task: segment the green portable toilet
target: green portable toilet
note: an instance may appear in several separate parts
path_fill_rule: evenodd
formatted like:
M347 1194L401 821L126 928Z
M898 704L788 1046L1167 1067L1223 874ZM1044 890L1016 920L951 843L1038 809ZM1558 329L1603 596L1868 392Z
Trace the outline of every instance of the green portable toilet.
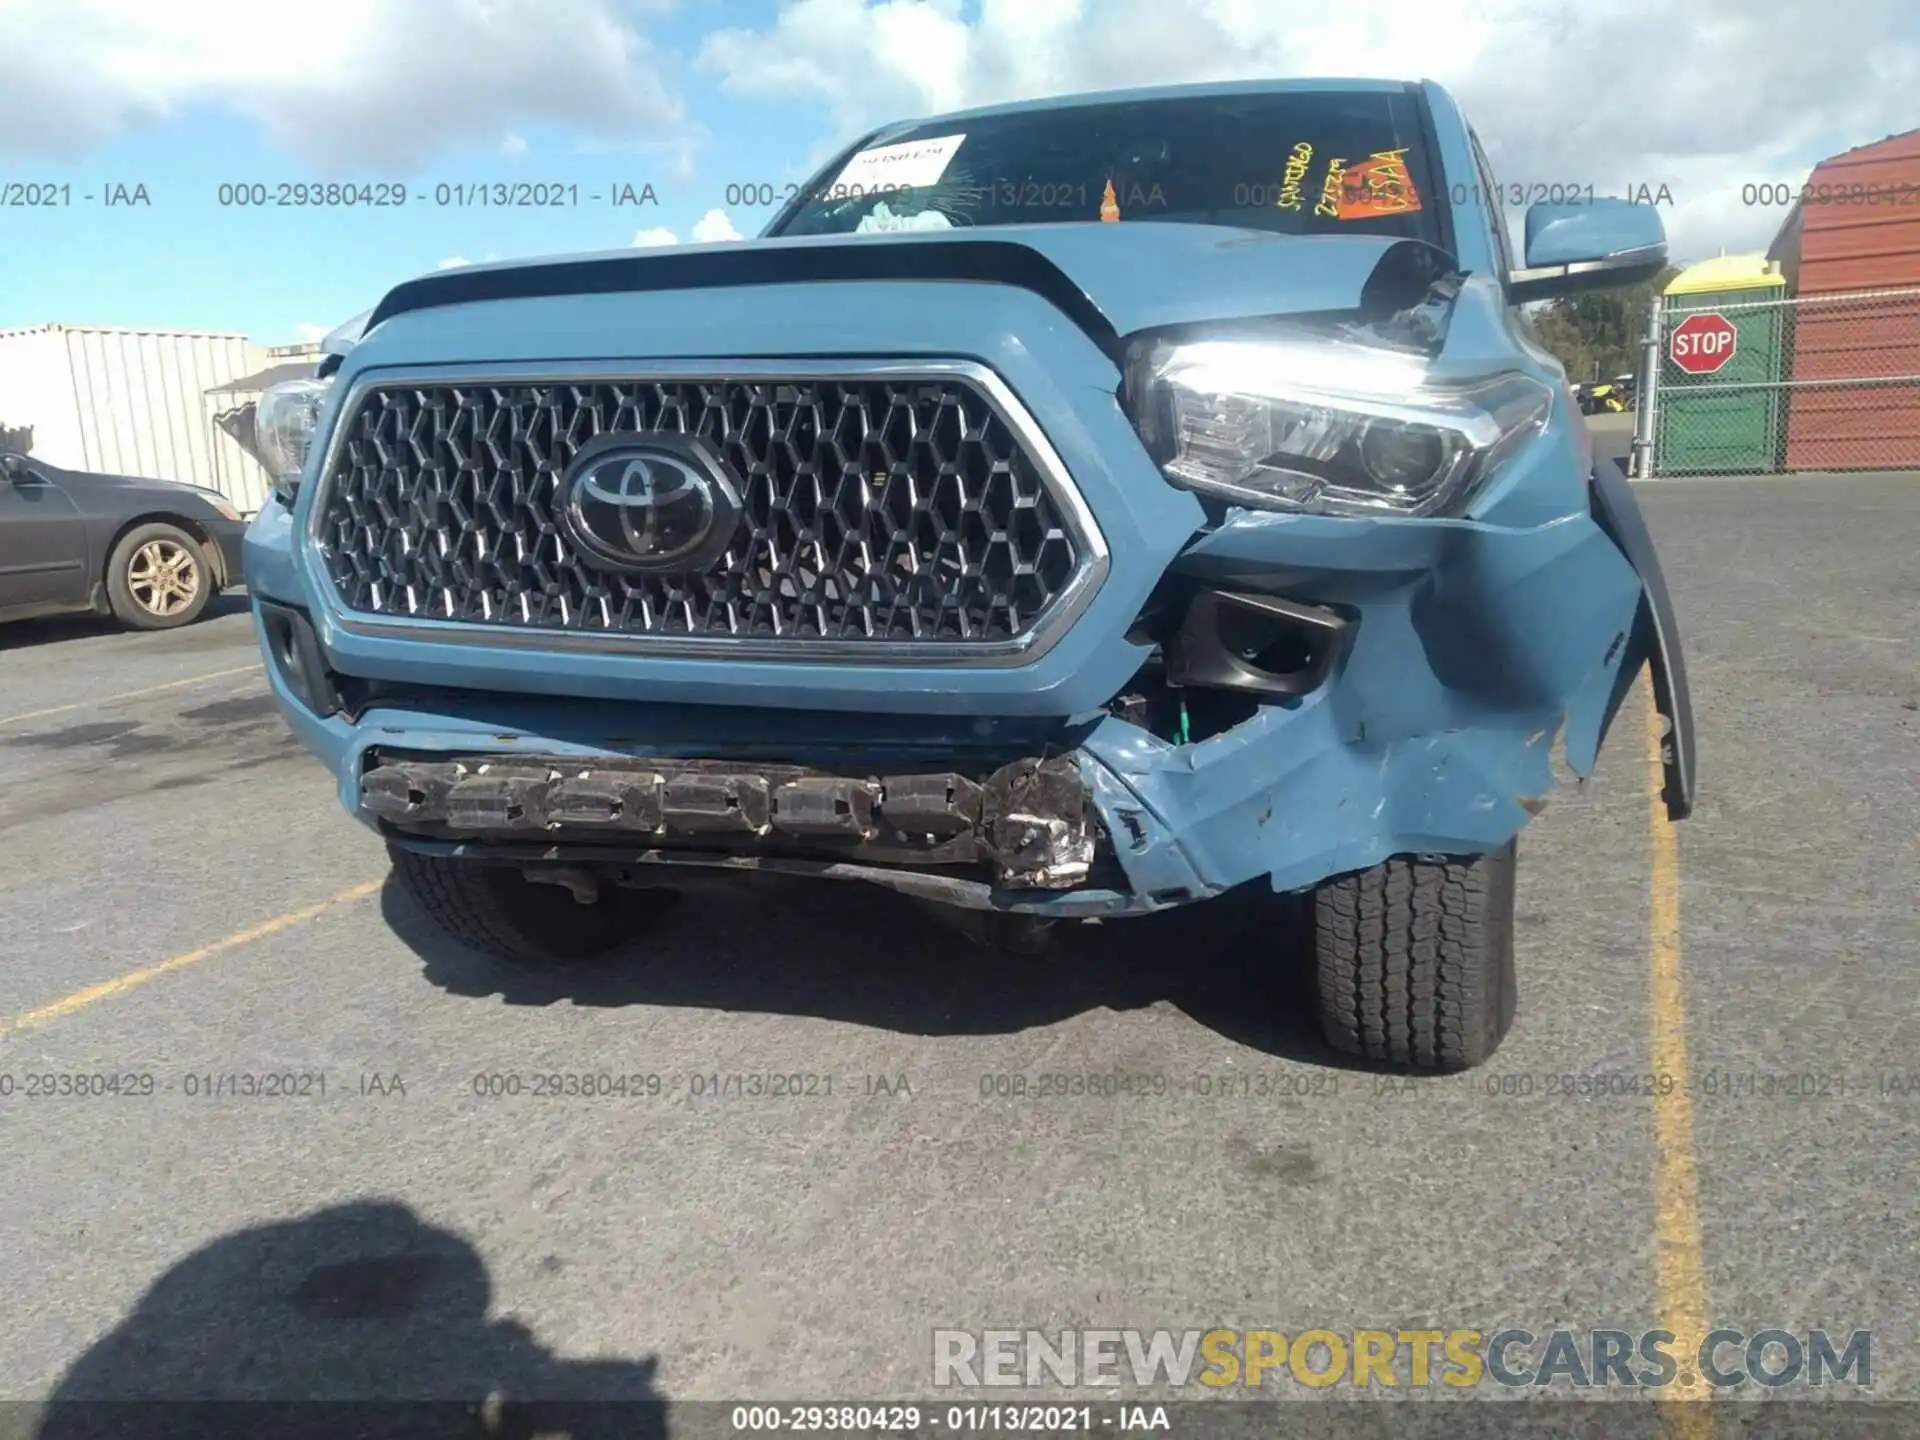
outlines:
M1663 293L1659 392L1656 400L1654 474L1770 473L1778 469L1784 438L1785 280L1761 256L1730 256L1703 261L1679 273Z

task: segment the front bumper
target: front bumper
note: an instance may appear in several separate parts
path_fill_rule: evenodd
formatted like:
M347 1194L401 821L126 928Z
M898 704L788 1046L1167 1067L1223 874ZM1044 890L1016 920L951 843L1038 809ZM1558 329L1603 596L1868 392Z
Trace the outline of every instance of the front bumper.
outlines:
M1304 576L1310 589L1353 614L1350 641L1336 669L1312 694L1261 704L1247 720L1184 744L1109 712L1040 720L996 713L988 701L946 716L651 703L473 689L391 687L348 712L315 713L275 646L267 646L272 686L292 727L336 775L343 805L363 822L412 844L457 853L555 862L599 856L620 862L797 868L834 878L868 879L967 905L1062 917L1139 913L1210 897L1254 879L1286 892L1404 853L1473 853L1500 848L1528 821L1551 786L1550 745L1563 732L1569 765L1587 774L1638 654L1629 641L1642 600L1642 581L1599 525L1583 514L1524 529L1467 521L1317 521L1239 514L1188 548L1181 564L1222 577L1255 570ZM502 763L715 761L805 767L866 777L951 771L982 777L1019 758L1070 757L1090 806L1101 848L1084 884L1053 892L907 860L822 859L786 848L758 857L730 841L699 847L622 836L618 858L573 835L532 828L511 836L409 833L367 800L367 775L389 753L427 764L493 758ZM322 664L331 644L323 629L314 633Z
M1026 758L975 778L949 770L882 775L765 763L541 756L417 758L382 751L371 755L360 782L360 804L397 843L448 853L605 867L673 864L802 871L869 880L972 908L993 908L996 894L1067 891L1118 881L1076 757Z

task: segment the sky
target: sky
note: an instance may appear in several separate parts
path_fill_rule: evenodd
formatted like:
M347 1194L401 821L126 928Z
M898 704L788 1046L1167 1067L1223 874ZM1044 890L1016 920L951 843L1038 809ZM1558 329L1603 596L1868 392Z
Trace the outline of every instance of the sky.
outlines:
M1234 0L326 0L0 0L0 328L51 323L239 332L266 346L312 339L406 279L452 264L648 244L727 241L759 232L774 210L764 203L874 124L997 101L1146 84L1316 74L1438 79L1462 102L1503 185L1567 185L1658 199L1676 261L1764 249L1786 214L1774 185L1799 185L1818 159L1920 123L1920 3L1900 0ZM314 185L353 186L356 205L296 203ZM546 205L496 206L501 183Z

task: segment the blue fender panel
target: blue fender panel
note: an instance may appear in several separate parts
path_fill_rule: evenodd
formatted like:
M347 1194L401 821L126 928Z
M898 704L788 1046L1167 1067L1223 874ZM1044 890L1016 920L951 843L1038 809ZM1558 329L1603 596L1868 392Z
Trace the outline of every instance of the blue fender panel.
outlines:
M292 514L270 493L249 524L243 540L243 560L249 593L305 607L306 601L294 556Z
M1299 889L1400 853L1490 851L1516 835L1551 785L1550 748L1555 734L1594 735L1624 663L1641 593L1640 578L1599 525L1578 515L1532 529L1508 529L1470 521L1336 520L1239 513L1188 550L1186 560L1245 574L1264 568L1289 577L1291 590L1357 614L1351 645L1328 686L1294 706L1270 706L1226 733L1180 747L1114 718L1101 723L1083 745L1178 842L1199 882L1217 890L1265 875L1277 890ZM1120 862L1137 886L1160 882L1158 862L1115 843ZM1578 774L1591 771L1594 753L1583 744L1567 754ZM1102 799L1110 829L1124 836L1124 823Z

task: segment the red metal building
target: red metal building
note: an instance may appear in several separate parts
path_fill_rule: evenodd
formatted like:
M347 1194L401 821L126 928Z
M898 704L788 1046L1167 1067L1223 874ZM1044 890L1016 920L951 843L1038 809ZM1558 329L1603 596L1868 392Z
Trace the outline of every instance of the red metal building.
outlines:
M1920 129L1844 152L1817 165L1767 255L1780 265L1795 296L1791 376L1787 432L1787 468L1813 470L1920 467Z

